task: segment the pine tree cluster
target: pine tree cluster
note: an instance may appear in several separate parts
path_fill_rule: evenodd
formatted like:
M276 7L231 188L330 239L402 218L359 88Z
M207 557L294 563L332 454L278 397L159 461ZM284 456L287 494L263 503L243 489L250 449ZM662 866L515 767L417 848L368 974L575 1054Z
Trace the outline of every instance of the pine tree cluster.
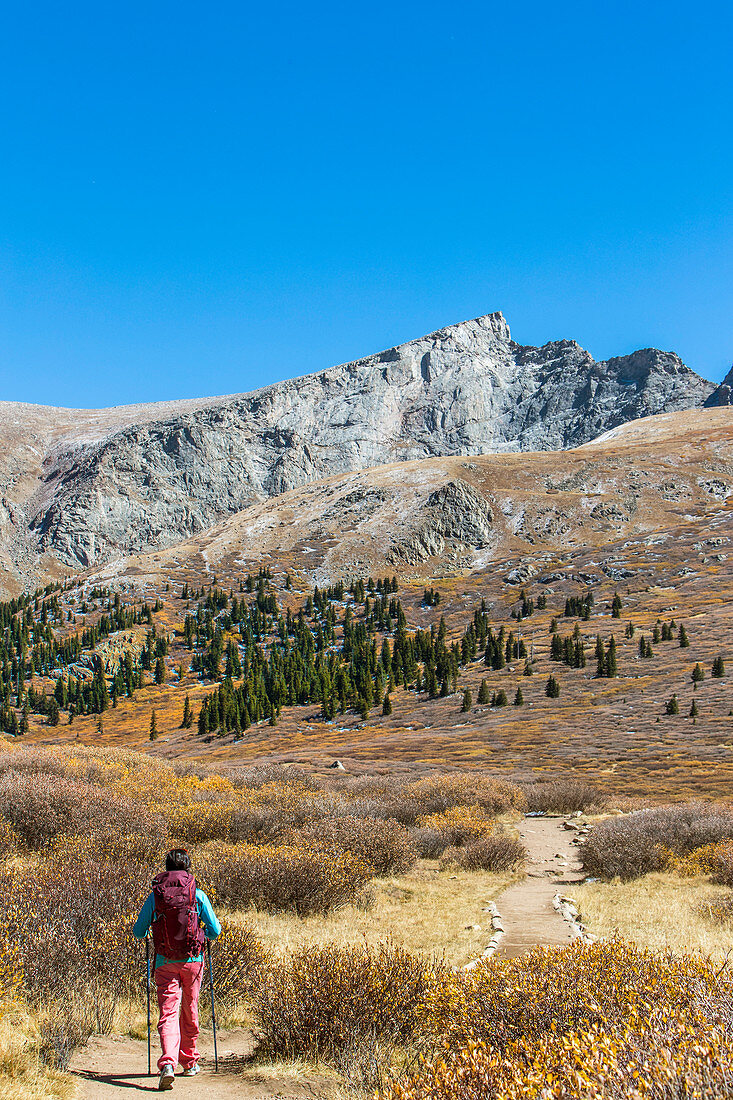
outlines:
M594 602L594 598L592 590L588 590L583 597L569 597L566 601L564 613L564 617L578 617L587 621L590 617Z

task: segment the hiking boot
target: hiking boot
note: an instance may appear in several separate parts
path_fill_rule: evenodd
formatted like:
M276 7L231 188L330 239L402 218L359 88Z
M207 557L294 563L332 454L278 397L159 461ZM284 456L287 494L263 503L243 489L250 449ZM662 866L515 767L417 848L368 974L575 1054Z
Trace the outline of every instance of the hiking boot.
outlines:
M191 1077L196 1075L200 1072L198 1064L193 1064L183 1070L183 1076L187 1077Z
M172 1089L174 1084L174 1066L167 1064L161 1068L158 1085L158 1091L163 1091Z

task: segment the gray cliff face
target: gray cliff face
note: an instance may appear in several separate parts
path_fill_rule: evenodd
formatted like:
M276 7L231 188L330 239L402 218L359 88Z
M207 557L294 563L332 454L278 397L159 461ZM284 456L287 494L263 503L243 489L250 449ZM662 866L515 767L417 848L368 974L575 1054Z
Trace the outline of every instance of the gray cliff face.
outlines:
M149 408L132 420L130 410L104 412L111 423L86 435L80 430L58 431L45 455L34 493L19 504L25 520L24 552L47 553L73 568L82 568L115 556L169 546L260 500L329 475L423 457L572 448L634 418L702 405L715 388L687 368L676 355L650 349L598 363L573 341L559 341L537 348L515 345L502 314L496 313L447 328L373 356L244 395Z
M733 365L721 383L707 399L704 406L710 408L729 406L733 403Z

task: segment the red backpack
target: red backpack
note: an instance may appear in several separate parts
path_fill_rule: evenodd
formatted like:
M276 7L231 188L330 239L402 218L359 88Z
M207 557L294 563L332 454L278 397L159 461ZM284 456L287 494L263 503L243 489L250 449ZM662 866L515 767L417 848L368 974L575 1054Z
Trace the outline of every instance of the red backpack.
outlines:
M152 927L154 946L157 953L170 960L183 960L200 955L204 949L205 933L200 924L196 901L196 879L187 871L177 870L162 872L153 879L154 910Z

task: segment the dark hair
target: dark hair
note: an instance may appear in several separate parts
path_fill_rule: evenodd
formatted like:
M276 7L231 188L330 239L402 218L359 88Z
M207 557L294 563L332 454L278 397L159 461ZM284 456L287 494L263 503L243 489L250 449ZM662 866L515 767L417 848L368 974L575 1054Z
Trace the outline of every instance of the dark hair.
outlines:
M174 849L167 853L165 859L166 871L190 871L191 862L189 854L186 849Z

